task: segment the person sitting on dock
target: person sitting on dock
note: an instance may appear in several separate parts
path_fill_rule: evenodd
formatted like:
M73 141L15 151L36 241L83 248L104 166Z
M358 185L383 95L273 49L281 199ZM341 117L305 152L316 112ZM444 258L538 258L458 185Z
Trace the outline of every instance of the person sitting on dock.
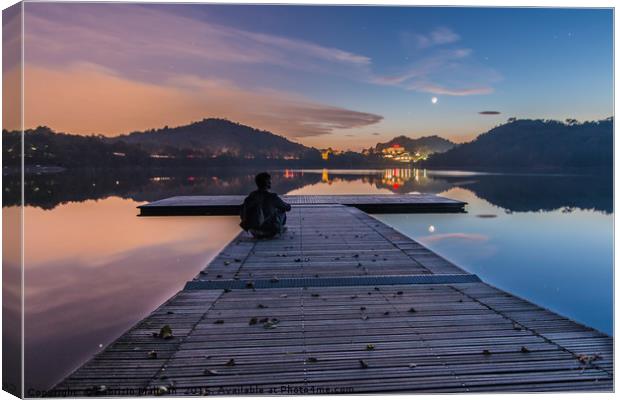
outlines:
M285 231L286 217L286 212L291 210L291 206L285 202L275 193L268 191L271 187L271 176L266 172L262 172L255 176L255 181L257 189L248 195L245 199L241 209L241 221L240 225L244 231L248 231L256 238L271 238Z

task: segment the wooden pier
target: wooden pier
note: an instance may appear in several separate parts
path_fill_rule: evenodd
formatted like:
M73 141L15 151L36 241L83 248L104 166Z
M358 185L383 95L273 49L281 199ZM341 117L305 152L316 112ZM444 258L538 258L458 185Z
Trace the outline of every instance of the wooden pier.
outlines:
M304 205L337 204L355 207L369 213L425 213L462 212L466 203L431 194L415 194L399 195L294 195L282 196L283 200L292 205ZM245 196L226 195L228 196L177 196L149 203L138 207L142 216L200 215L238 215Z
M274 240L254 240L242 232L181 291L57 385L49 395L89 395L106 396L159 395L316 394L391 392L462 392L613 391L613 339L608 336L489 285L355 207L327 202L295 205L288 217L288 232ZM167 325L172 329L172 337L160 337L161 328Z

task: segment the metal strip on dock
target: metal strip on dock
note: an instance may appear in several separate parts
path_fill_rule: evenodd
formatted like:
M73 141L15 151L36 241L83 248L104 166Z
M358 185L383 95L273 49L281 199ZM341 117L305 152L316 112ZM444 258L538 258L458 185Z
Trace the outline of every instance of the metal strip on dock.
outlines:
M481 282L478 276L474 274L447 274L435 275L428 274L422 275L382 276L345 277L329 278L289 278L265 280L214 280L210 281L198 280L187 282L184 288L186 290L195 290L202 289L211 290L234 289L265 289L288 288L317 287L373 286L398 285L441 284L451 284Z

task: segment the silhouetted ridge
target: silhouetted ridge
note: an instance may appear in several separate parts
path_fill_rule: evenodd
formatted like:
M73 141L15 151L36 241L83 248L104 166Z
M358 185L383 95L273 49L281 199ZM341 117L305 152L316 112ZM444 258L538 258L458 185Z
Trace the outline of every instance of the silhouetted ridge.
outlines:
M267 131L257 129L224 119L209 118L183 126L173 127L166 127L159 129L132 133L108 139L111 143L122 141L129 144L136 144L149 151L164 152L173 149L191 151L202 157L217 156L224 154L237 157L247 157L266 156L279 158L286 157L298 157L310 152L318 151Z
M570 120L566 123L550 120L511 120L507 123L478 136L474 141L459 145L444 153L433 155L421 164L426 167L442 167L457 168L468 167L535 168L586 167L611 167L613 163L613 117L604 120L580 123Z

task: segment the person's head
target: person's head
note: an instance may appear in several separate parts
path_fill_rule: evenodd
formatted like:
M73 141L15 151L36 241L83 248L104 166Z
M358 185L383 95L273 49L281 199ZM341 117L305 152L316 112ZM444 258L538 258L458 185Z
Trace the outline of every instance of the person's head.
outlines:
M269 173L265 172L260 172L262 173L257 174L255 178L255 182L258 188L259 189L263 190L270 189L271 187L271 177Z

